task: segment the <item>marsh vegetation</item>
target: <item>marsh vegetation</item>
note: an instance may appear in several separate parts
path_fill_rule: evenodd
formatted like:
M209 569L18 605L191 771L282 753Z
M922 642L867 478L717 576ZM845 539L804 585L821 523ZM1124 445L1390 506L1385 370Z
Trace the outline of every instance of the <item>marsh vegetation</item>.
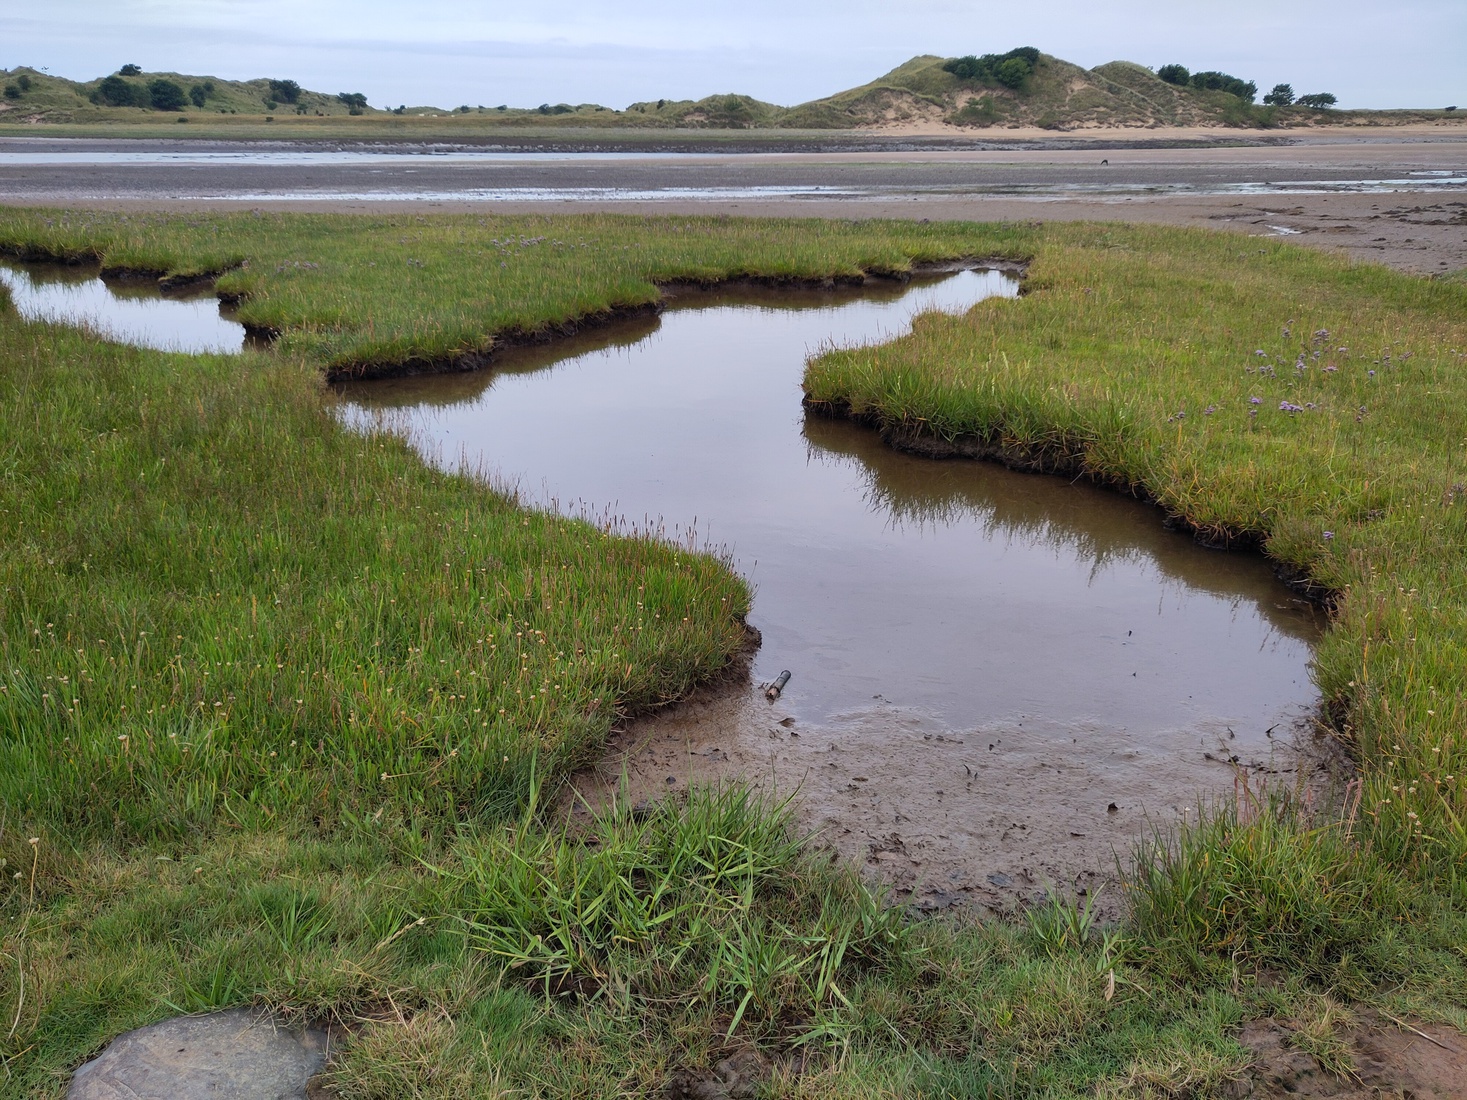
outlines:
M1458 576L1467 518L1461 448L1467 289L1235 236L1103 226L1003 227L614 218L147 217L12 210L0 217L5 251L179 276L216 275L249 323L279 331L279 355L182 356L122 347L70 329L0 315L0 859L0 1003L13 1023L0 1037L7 1091L59 1097L71 1067L123 1029L178 1012L247 1003L364 1022L333 1072L343 1096L635 1095L750 1044L769 1054L771 1095L1210 1095L1247 1060L1232 1034L1243 1019L1276 1014L1323 1050L1343 999L1463 1023L1467 928L1462 659L1467 621ZM669 700L728 665L743 645L748 590L717 558L524 508L474 481L427 469L401 440L346 430L322 401L322 376L492 356L497 335L547 336L586 319L649 306L669 280L845 278L960 255L1028 261L1026 296L924 321L896 343L819 355L805 378L813 402L873 422L892 438L970 447L1143 494L1211 540L1252 543L1332 602L1336 619L1316 666L1336 734L1357 754L1361 778L1340 815L1256 789L1142 852L1125 925L1104 930L1065 897L1013 923L910 922L790 835L780 808L724 790L652 810L620 805L584 833L540 812L560 775L596 749L617 714Z

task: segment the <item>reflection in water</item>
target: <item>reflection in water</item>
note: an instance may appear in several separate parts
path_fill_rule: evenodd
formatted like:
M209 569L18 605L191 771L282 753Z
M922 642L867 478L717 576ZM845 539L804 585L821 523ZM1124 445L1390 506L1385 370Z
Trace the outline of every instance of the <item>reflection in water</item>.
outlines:
M109 340L162 350L195 353L238 353L246 342L243 324L228 318L210 289L164 296L155 280L104 280L96 267L0 262L0 284L4 284L17 311L27 320L55 322L84 327Z
M931 534L960 523L977 524L989 539L1023 548L1062 547L1079 561L1089 563L1092 578L1110 564L1154 568L1168 579L1230 599L1239 599L1259 578L1259 559L1251 554L1208 551L1164 528L1154 507L1088 486L1069 486L1077 491L1053 492L1057 479L1042 475L1013 472L966 460L937 461L898 452L883 444L875 431L844 421L808 415L802 428L813 458L845 462L863 477L862 495L872 512L886 516L896 529ZM1311 605L1292 596L1269 579L1265 590L1254 593L1258 600L1271 595L1273 604L1263 603L1262 612L1277 630L1313 643L1323 626ZM1134 522L1121 521L1128 513Z
M395 425L440 465L483 470L552 508L686 529L723 548L757 588L751 621L764 635L754 674L768 680L785 667L795 672L783 703L800 718L821 721L884 701L961 729L1028 715L1065 730L1119 728L1143 737L1186 729L1236 730L1239 749L1317 698L1308 676L1309 649L1320 628L1256 556L1213 553L1162 527L1155 509L1097 489L975 462L938 462L892 453L867 429L804 417L799 386L806 356L831 342L891 340L920 308L962 310L985 297L1014 294L1015 283L997 272L966 272L922 286L825 293L743 291L676 297L667 312L552 346L514 350L494 372L353 384L339 389L348 423Z

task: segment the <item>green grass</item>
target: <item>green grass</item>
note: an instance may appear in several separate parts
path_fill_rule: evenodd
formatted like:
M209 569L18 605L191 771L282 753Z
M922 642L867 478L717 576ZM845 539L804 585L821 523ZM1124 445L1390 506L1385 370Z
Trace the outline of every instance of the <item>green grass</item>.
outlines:
M804 222L796 234L781 234L779 224L722 218L689 218L670 222L630 217L509 218L245 214L181 219L163 216L0 210L0 252L101 261L106 266L177 276L218 273L220 293L245 297L238 316L247 324L281 331L281 351L309 356L340 375L490 352L498 335L543 333L615 310L650 306L659 299L658 282L709 282L746 275L794 280L906 271L915 262L961 255L1019 255L1022 231L993 226Z
M1016 922L908 921L789 833L785 811L728 788L643 813L624 803L570 832L529 814L498 828L466 825L440 843L385 822L319 835L252 829L118 851L103 844L77 849L48 842L36 852L36 902L8 902L0 1001L21 1023L5 1045L7 1096L60 1097L73 1064L121 1031L174 1015L250 1003L273 1006L295 1020L347 1019L357 1027L332 1072L342 1096L353 1100L498 1095L614 1097L654 1094L677 1069L705 1070L732 1051L757 1043L775 1064L768 1095L798 1097L1210 1096L1247 1063L1230 1033L1242 1020L1266 1014L1297 1021L1296 1045L1335 1058L1329 995L1305 974L1260 966L1239 950L1209 953L1202 969L1188 969L1156 926L1101 930L1060 901ZM1400 1015L1424 1012L1463 1023L1462 913L1439 913L1433 925L1398 924L1399 911L1351 929L1362 953L1391 960L1389 987L1365 989L1365 999Z
M399 440L339 429L322 403L317 369L293 359L165 356L105 345L68 330L8 322L0 332L0 529L7 552L0 566L0 798L10 818L66 836L175 837L220 821L260 825L283 813L334 823L344 813L420 816L440 829L458 817L517 805L532 752L554 773L594 750L618 712L673 698L726 662L743 643L744 587L720 562L528 511L470 481L431 474ZM24 844L7 834L0 851L16 860Z
M1211 1096L1246 1062L1232 1029L1259 1014L1295 1020L1294 1043L1342 1069L1344 1002L1467 1023L1461 782L1463 361L1467 289L1228 235L1087 226L1049 228L610 218L155 217L14 210L0 215L0 247L180 275L224 270L248 317L282 329L282 354L199 358L141 351L0 314L0 957L0 1071L6 1095L60 1097L72 1067L119 1032L172 1014L249 1003L360 1024L333 1073L344 1097L643 1096L752 1042L773 1059L769 1096ZM790 832L786 810L725 789L647 811L623 805L572 829L545 807L565 769L596 751L615 714L674 697L729 663L742 645L747 589L718 560L532 511L476 482L427 469L400 440L343 430L323 399L320 374L488 349L505 328L532 331L649 300L662 280L839 276L961 254L1031 258L1025 297L925 319L896 344L821 355L806 376L812 398L904 434L926 434L1141 491L1210 536L1252 541L1339 600L1317 675L1363 769L1342 817L1266 789L1142 847L1124 926L1103 929L1061 898L1016 922L907 921Z

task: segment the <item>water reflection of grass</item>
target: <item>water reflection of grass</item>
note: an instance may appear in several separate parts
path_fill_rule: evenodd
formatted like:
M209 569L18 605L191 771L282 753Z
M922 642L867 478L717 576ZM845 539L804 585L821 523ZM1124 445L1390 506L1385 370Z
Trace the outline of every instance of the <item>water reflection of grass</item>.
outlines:
M1455 475L1462 292L1273 246L1238 257L1235 238L1082 227L1053 230L622 219L167 217L0 213L5 245L188 273L250 261L228 277L262 319L288 329L287 355L190 358L134 351L0 314L0 911L0 1072L16 1095L59 1097L71 1066L119 1031L173 1012L248 1003L377 1020L348 1047L336 1073L347 1097L457 1097L492 1091L607 1097L656 1091L677 1066L708 1067L743 1042L784 1058L770 1092L806 1096L1216 1094L1243 1058L1228 1033L1241 1018L1270 1013L1318 1023L1325 993L1462 1019L1467 905L1460 862L1460 609L1451 550L1461 545ZM615 709L675 695L731 658L747 594L719 562L541 513L427 468L399 441L344 431L320 402L319 367L368 355L431 356L485 346L498 325L537 326L644 300L669 275L824 274L965 251L1036 255L1028 300L982 306L963 319L926 318L896 346L828 355L810 373L811 388L959 433L986 407L1013 447L1101 462L1198 522L1269 535L1271 550L1347 594L1326 677L1366 758L1366 798L1344 828L1255 796L1152 852L1137 880L1138 920L1106 935L1063 906L1013 924L896 923L847 877L789 843L775 811L734 798L649 815L626 806L609 824L561 835L524 810L532 789L598 744ZM1260 376L1255 346L1284 367ZM1309 356L1349 341L1349 358ZM1348 332L1315 347L1313 328Z
M1023 492L1028 486L1019 476L969 463L935 462L903 455L882 444L876 434L838 419L807 415L801 427L812 457L843 460L859 472L864 482L863 497L871 511L883 515L899 528L934 529L970 521L1000 539L1031 547L1050 546L1066 549L1082 560L1101 566L1110 561L1134 561L1145 552L1126 537L1131 532L1128 523L1084 523L1085 518L1110 518L1097 515L1074 517L1065 515L1070 502L1045 480L1033 485L1034 492Z
M992 463L963 460L948 462L903 454L884 444L871 428L820 415L807 415L802 430L813 455L851 463L865 482L864 497L870 509L896 526L924 530L971 522L1004 541L1035 549L1060 549L1089 564L1092 580L1112 564L1147 563L1163 582L1170 581L1185 590L1211 592L1226 599L1244 601L1264 619L1287 634L1316 643L1320 634L1320 617L1310 607L1280 607L1276 580L1265 575L1251 555L1219 553L1201 556L1186 535L1164 529L1162 514L1144 505L1120 501L1114 495L1088 485L1074 486L1049 476L1003 470ZM1239 595L1240 590L1256 594L1251 600Z

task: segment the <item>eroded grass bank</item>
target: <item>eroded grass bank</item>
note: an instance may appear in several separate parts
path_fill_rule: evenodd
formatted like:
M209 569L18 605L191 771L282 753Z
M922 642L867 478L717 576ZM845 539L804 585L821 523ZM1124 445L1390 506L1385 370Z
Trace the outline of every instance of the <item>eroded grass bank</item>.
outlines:
M774 1096L1213 1094L1247 1059L1228 1036L1241 1019L1275 1012L1298 1021L1300 1041L1328 1049L1335 998L1461 1019L1467 971L1457 776L1460 686L1449 676L1462 610L1449 555L1462 532L1456 495L1438 491L1465 439L1457 394L1464 291L1232 237L1075 227L1057 230L625 219L138 218L5 212L0 244L180 275L242 264L257 322L283 329L284 356L184 357L131 350L0 314L0 681L1 1055L6 1093L59 1097L71 1066L121 1030L180 1011L256 1002L293 1012L375 1020L347 1048L337 1074L344 1096L640 1095L749 1043L770 1052ZM1360 742L1368 794L1350 829L1250 799L1141 861L1131 925L1105 936L1059 904L1015 925L903 924L851 878L793 845L776 809L728 793L646 816L624 810L586 836L561 836L525 805L534 789L598 743L615 710L669 698L728 662L741 644L745 588L716 560L522 509L476 484L427 470L396 440L344 432L321 406L321 368L390 353L433 358L486 348L497 324L532 330L646 300L657 281L745 274L814 278L964 254L1034 257L1030 297L953 320L931 317L894 348L828 355L811 369L811 394L943 439L977 438L1147 490L1200 528L1264 538L1270 553L1344 595L1321 675Z

